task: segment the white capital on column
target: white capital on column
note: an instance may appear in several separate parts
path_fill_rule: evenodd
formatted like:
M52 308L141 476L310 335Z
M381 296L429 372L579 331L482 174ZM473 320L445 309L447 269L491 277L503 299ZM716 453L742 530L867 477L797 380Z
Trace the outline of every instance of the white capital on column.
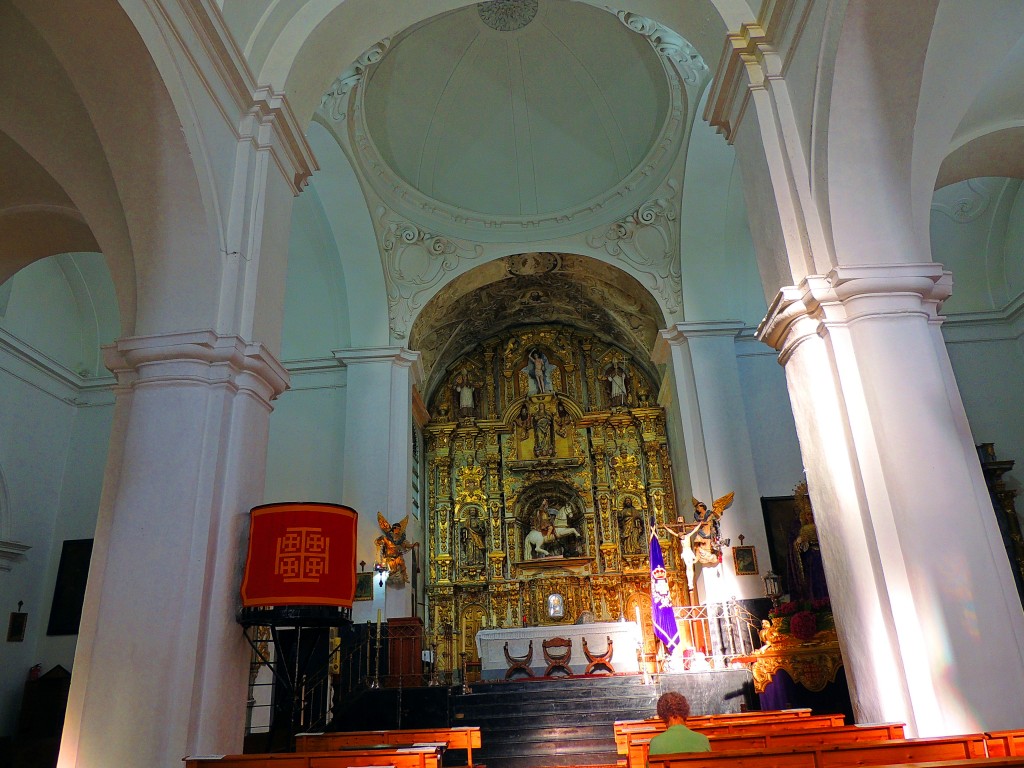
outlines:
M62 768L144 767L175 764L186 753L240 751L245 719L248 654L240 626L235 621L249 509L262 501L270 400L287 387L287 373L261 345L207 331L122 339L104 350L106 362L119 378L113 430L59 762Z
M736 358L735 337L744 327L739 321L680 323L660 332L653 355L655 362L669 364L682 428L690 480L694 496L710 506L715 497L730 492L736 492L735 502L722 519L722 538L745 537L745 542L767 552L767 544ZM713 570L704 569L702 599L709 602L721 602L732 597L745 598L763 597L764 585L760 578L752 576L735 576L730 549L723 550L723 565ZM690 518L692 510L689 498L678 499L678 511ZM676 479L676 488L687 487Z
M334 355L346 368L346 407L345 462L343 480L344 502L359 512L357 558L372 563L376 557L373 541L381 533L377 521L377 511L382 512L390 522L397 522L412 512L411 480L412 458L413 387L423 378L419 353L400 347L376 347L335 351ZM387 616L409 616L410 587L393 588L388 582ZM409 542L422 540L422 522L411 517L406 534ZM366 605L357 603L352 618L357 622L372 618L359 613Z
M1017 715L1012 705L1024 685L1024 619L962 404L939 329L941 304L950 294L950 279L939 265L930 263L837 268L826 276L812 276L779 294L757 334L778 350L785 368L857 720L906 722L912 734L925 735L1008 728Z

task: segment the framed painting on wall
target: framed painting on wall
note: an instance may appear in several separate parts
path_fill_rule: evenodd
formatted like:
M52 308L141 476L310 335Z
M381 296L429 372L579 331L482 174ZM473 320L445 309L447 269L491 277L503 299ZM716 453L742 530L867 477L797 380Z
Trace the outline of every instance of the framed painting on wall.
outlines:
M362 572L356 574L356 587L354 597L354 601L365 601L372 600L373 594L373 583L372 581L374 573L370 572Z
M753 545L733 546L732 551L736 575L758 575L759 572L755 548Z

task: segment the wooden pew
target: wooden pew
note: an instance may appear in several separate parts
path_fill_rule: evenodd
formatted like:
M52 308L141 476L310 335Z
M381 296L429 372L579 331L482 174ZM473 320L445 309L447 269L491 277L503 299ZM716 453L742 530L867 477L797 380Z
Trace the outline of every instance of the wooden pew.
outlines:
M344 747L369 746L385 744L406 746L421 743L445 743L449 749L466 750L468 766L473 767L472 749L481 747L481 732L479 727L471 726L437 728L361 731L355 732L305 733L296 735L296 752L319 751L328 751Z
M688 727L708 735L761 733L770 730L789 731L844 726L846 720L842 714L832 715L778 717L747 720L740 718L716 721L709 724L701 724L687 720ZM640 721L617 721L614 725L615 740L618 753L624 755L628 754L628 745L633 735L640 736L648 739L665 730L665 723L660 719L653 718Z
M985 734L971 734L964 736L855 743L800 749L765 749L650 756L647 761L650 768L851 768L855 766L900 765L917 762L957 760L987 757Z
M986 733L990 756L1024 756L1024 729L990 732Z
M707 728L701 730L709 737L712 752L728 752L757 749L801 749L858 742L877 742L904 739L904 724L883 724L843 726L814 729L783 730L771 729L740 734L723 733L719 734L709 733ZM641 768L647 764L649 742L653 735L629 733L627 765Z
M251 754L216 756L190 756L183 759L187 768L352 768L356 766L392 766L396 768L440 768L441 758L439 749L426 747L397 747L390 749L375 749L357 748L331 752Z

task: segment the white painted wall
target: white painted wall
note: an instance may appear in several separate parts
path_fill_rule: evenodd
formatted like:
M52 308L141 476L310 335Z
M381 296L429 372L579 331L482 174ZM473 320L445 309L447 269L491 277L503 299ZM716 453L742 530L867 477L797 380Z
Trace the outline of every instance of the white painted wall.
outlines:
M71 670L77 636L46 637L46 629L63 542L68 539L93 538L112 419L112 397L95 368L99 343L112 340L118 325L113 286L100 254L74 254L43 259L19 271L3 288L10 291L9 300L0 309L0 467L8 488L9 514L7 537L32 547L10 572L0 571L0 619L6 628L7 617L21 599L29 616L25 643L0 643L0 736L13 734L29 667L41 663L44 673L57 664Z
M791 495L795 485L804 478L803 465L783 367L778 362L776 352L766 345L753 339L743 338L736 344L738 365L747 425L749 432L759 496L780 496Z

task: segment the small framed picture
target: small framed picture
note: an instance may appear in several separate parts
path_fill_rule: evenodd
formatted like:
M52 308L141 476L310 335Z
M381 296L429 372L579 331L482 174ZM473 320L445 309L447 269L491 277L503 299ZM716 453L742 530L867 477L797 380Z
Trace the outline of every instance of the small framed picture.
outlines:
M356 587L354 597L354 601L365 601L372 600L373 596L373 572L361 572L356 574Z
M559 620L564 619L565 613L564 597L558 593L553 593L548 596L546 600L548 619Z
M28 613L22 612L11 612L9 622L7 634L7 642L23 642L26 634Z
M738 546L732 547L732 551L735 568L736 575L759 575L755 546L747 546Z

